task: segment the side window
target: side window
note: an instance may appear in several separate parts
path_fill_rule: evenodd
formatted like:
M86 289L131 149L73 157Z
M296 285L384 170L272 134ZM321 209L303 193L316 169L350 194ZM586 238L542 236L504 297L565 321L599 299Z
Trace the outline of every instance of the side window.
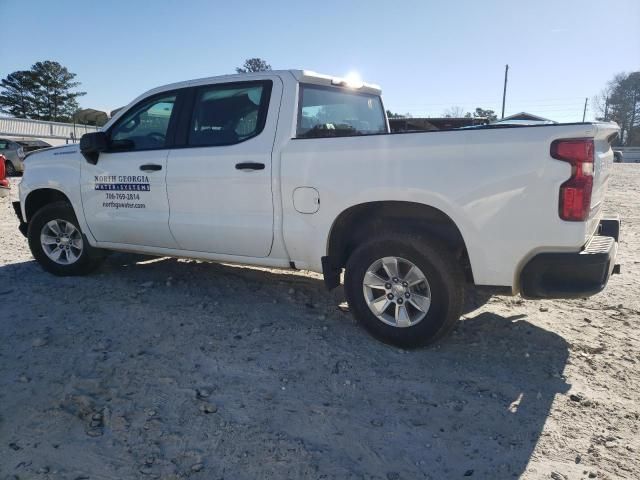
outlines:
M315 138L378 134L387 132L386 122L380 96L341 89L337 87L326 87L310 85L300 85L300 101L297 131L297 138Z
M188 146L218 146L235 144L256 136L263 130L266 117L271 87L271 81L267 82L248 82L243 84L215 85L201 88L197 90L188 138Z
M8 147L8 142L3 140L0 140L0 150L6 150Z
M176 94L161 97L157 97L134 108L123 117L111 130L111 145L114 150L124 150L131 151L164 148L170 120L176 100Z

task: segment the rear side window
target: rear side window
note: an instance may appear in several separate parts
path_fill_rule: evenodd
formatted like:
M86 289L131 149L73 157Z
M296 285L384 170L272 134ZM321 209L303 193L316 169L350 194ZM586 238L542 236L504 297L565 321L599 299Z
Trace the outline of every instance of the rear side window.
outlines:
M192 146L214 146L229 145L241 142L256 136L263 130L266 119L271 88L271 81L245 82L237 84L228 84L208 86L199 89L196 94L195 103L189 131L188 144Z
M297 138L315 138L366 135L386 133L387 129L382 103L379 96L336 88L301 84L300 89L300 102L298 115Z

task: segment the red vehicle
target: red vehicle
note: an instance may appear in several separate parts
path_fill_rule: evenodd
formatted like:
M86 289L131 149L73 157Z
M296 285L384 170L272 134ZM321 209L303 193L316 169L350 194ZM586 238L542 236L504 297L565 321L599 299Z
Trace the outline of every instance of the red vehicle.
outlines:
M5 166L6 159L4 155L0 154L0 197L5 197L9 195L10 186L9 181L6 177Z

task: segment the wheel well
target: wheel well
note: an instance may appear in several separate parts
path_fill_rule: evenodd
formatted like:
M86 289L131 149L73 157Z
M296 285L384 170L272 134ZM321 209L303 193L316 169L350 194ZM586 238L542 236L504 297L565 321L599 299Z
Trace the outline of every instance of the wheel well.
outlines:
M354 206L341 213L334 223L331 232L328 244L328 255L332 268L343 268L354 249L360 244L380 233L386 233L397 231L425 234L438 239L455 255L464 271L467 281L473 283L473 277L465 243L460 231L451 218L439 209L419 203L399 201L381 201L367 203Z
M64 194L58 190L52 189L40 189L30 192L25 201L26 222L28 223L36 212L44 206L51 203L59 201L65 201L71 204L69 198Z

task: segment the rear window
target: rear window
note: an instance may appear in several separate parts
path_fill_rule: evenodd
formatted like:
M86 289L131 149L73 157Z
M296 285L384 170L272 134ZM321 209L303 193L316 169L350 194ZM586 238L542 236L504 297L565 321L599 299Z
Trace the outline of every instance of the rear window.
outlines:
M379 96L336 88L301 84L300 89L300 102L298 115L297 138L314 138L368 135L386 133L387 129L382 103Z

